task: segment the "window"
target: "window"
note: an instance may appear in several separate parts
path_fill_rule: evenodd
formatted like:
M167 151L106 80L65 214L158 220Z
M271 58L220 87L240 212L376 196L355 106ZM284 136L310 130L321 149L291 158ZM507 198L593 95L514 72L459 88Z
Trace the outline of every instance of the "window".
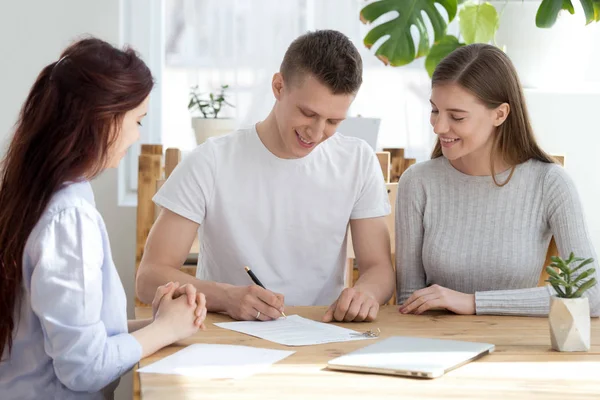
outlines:
M151 70L157 83L150 97L148 114L141 129L141 143L161 143L161 118L163 114L161 109L162 87L160 83L163 69L163 35L164 4L162 0L153 1L141 0L121 0L121 26L121 45L125 44L130 45L138 51ZM137 202L137 169L141 145L137 143L131 147L120 166L118 172L118 204L122 206L135 206Z
M382 122L379 135L379 146L384 147L405 147L416 158L424 158L431 147L428 100L430 81L420 62L411 67L397 68L385 67L361 42L368 29L359 20L359 12L366 2L358 0L297 0L291 1L263 0L250 2L242 0L179 0L169 2L165 14L165 68L163 74L163 144L188 150L195 145L187 108L189 88L197 84L205 92L218 89L222 84L229 84L231 100L236 106L229 116L235 117L239 126L248 126L265 117L274 103L270 83L273 73L277 71L284 53L291 41L308 30L321 29L336 29L350 37L360 51L364 61L364 83L349 112L351 116L358 115L381 118Z
M362 0L261 0L257 1L235 0L171 0L137 4L144 0L124 0L125 8L130 7L129 13L125 12L124 22L133 20L132 26L124 30L126 41L142 51L157 80L157 87L153 93L152 104L142 142L162 143L164 147L177 147L185 151L191 150L196 144L187 107L190 88L196 84L204 92L217 90L223 83L230 86L229 99L236 106L224 116L235 117L238 127L246 127L266 117L274 102L270 84L272 76L278 69L284 53L291 41L308 30L321 29L336 29L347 35L361 52L364 66L363 85L348 115L381 118L378 147L404 147L407 154L420 160L427 158L433 142L429 120L429 103L430 81L423 67L423 59L403 68L386 67L361 43L369 28L359 21L360 10L366 3ZM122 172L123 192L135 194L137 186L137 165L138 147L130 151Z

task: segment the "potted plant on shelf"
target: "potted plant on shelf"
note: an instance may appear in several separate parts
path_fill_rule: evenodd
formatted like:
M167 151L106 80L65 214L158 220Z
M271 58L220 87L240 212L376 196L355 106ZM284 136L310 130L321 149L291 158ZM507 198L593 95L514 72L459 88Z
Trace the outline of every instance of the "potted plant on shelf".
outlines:
M575 257L572 252L567 260L557 257L551 257L552 263L546 268L549 278L545 281L550 283L557 294L551 297L550 304L549 320L552 348L559 351L588 351L590 347L590 315L588 297L582 297L583 293L597 283L593 275L596 269L592 268L582 271L583 267L593 262L592 258L586 259Z
M206 141L209 137L216 136L232 132L235 128L235 120L232 118L223 118L219 116L224 106L235 107L226 100L226 90L230 87L227 85L222 85L220 89L219 93L210 93L206 96L199 92L198 86L192 87L190 93L190 100L188 105L188 109L192 114L192 126L194 130L196 139L198 145Z

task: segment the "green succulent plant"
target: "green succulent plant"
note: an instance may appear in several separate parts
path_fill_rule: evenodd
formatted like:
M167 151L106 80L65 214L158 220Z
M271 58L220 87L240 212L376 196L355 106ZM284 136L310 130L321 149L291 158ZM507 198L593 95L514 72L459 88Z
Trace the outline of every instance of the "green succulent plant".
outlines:
M572 251L569 258L565 260L559 257L551 257L552 262L551 265L546 267L546 271L550 277L545 281L550 283L557 293L557 297L564 298L578 298L582 296L585 291L596 285L597 281L593 275L596 269L590 268L578 274L575 274L594 261L591 257L587 259L576 257Z

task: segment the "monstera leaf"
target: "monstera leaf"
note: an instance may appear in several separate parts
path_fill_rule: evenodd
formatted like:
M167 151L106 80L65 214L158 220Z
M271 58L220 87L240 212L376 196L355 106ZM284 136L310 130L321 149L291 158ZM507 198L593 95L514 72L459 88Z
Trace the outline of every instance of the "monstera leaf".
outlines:
M600 0L592 0L593 10L593 21L599 22L600 20ZM587 20L586 23L589 23Z
M499 16L495 7L489 3L483 3L481 4L469 4L464 6L459 13L459 21L460 31L463 39L466 44L479 43L488 43L493 40L499 23Z
M549 28L553 26L556 21L558 14L561 10L567 10L570 14L574 14L575 11L571 0L543 0L538 9L536 16L536 26L542 28ZM586 25L594 21L600 21L600 0L580 0L586 19Z
M447 35L433 45L425 61L425 68L431 78L436 67L442 59L458 48L464 46L466 43L460 43L458 39L454 36L450 35Z
M364 43L367 48L371 48L379 39L387 36L375 52L376 56L387 65L398 66L409 64L416 58L428 55L430 48L430 41L425 20L425 14L431 23L434 33L434 41L438 43L445 35L448 22L453 20L457 12L457 0L380 0L369 4L361 10L360 18L363 23L372 23L385 14L396 11L398 15L394 18L376 26L368 32L364 39ZM415 50L414 40L411 33L411 26L416 26L418 33L418 49ZM447 22L436 7L435 2L444 7L448 14L449 21Z

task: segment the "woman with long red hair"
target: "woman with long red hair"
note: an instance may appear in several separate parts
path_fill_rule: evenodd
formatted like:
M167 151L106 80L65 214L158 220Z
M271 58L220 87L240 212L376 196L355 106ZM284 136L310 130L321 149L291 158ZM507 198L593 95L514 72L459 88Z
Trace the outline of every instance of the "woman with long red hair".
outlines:
M89 38L77 42L65 50L58 61L47 65L38 76L22 109L0 175L0 391L2 399L63 399L82 398L91 399L111 397L119 377L142 358L171 343L191 335L200 328L206 315L205 298L192 287L172 283L158 288L153 304L155 318L145 321L127 321L125 292L111 257L110 245L103 220L96 208L90 181L105 169L117 167L127 148L138 139L141 120L146 115L153 79L149 69L132 49L120 50L101 40Z

